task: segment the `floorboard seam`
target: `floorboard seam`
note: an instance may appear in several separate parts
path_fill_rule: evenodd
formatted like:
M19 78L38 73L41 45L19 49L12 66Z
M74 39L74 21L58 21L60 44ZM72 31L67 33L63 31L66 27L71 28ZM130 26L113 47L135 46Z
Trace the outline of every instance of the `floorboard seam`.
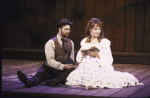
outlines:
M92 96L105 90L106 89L104 89L100 91L89 96Z
M126 88L123 89L109 96L110 97L126 89Z
M130 97L135 94L148 87L149 86L150 86L150 83L149 85L145 87L136 92L129 96L127 97Z

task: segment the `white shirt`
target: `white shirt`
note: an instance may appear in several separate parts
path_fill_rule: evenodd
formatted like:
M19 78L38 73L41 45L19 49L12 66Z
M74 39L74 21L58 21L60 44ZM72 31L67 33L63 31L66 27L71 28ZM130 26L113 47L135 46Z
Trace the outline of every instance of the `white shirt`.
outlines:
M45 45L45 52L47 63L44 65L52 67L58 70L63 70L64 69L64 65L66 65L61 63L61 62L55 60L55 45L53 40L51 38ZM72 45L72 48L70 57L74 62L74 45L73 41L71 41ZM61 37L57 34L57 39L60 44L61 46L62 44Z

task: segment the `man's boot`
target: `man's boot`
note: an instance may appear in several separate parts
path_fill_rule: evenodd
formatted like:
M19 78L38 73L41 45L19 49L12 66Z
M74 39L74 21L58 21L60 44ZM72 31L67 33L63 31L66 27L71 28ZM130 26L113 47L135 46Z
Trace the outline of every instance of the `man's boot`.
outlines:
M57 84L61 84L61 81L57 79L53 78L54 79L46 80L44 83L44 85L46 86L55 87L59 85Z
M17 75L20 81L24 83L26 87L32 87L33 85L33 81L32 81L26 77L27 76L20 71L17 71Z

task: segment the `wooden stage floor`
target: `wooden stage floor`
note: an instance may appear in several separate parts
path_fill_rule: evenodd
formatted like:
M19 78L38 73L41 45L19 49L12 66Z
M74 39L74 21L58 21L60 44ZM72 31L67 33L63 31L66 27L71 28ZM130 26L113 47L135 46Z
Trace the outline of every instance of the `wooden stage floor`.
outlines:
M87 90L83 88L79 87L68 87L63 85L58 87L53 87L38 85L40 86L35 86L31 88L26 88L23 83L20 82L16 75L17 71L19 70L23 72L29 76L27 77L29 77L35 73L39 68L42 65L43 61L39 61L19 60L15 60L3 59L2 62L2 98L13 97L26 98L31 97L40 98L47 97L49 98L56 97L60 98L58 97L82 98L89 97L93 98L112 97L150 97L150 65L130 64L113 64L115 70L124 72L128 72L132 74L136 77L137 77L140 82L144 83L144 85L142 85L135 87L120 88L114 89L100 89L102 88L97 89L93 89Z

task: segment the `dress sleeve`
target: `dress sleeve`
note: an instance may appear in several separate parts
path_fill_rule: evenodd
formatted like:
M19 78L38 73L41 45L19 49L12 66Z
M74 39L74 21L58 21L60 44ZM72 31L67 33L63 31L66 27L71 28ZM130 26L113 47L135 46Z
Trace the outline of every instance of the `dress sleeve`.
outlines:
M55 51L55 46L53 40L50 40L46 43L45 48L46 61L47 60L46 66L52 67L59 70L63 70L65 64L63 64L60 62L55 60L55 53L54 49Z
M104 39L103 41L102 39L102 46L99 54L101 61L102 65L101 63L102 69L103 67L105 71L110 71L114 70L113 65L112 67L113 59L110 47L111 43L108 39Z
M77 54L76 59L77 62L80 63L82 62L82 56L81 51L84 46L85 46L85 41L88 39L86 38L82 39L82 41L80 43L81 46Z
M77 62L80 63L82 62L82 58L81 49L81 47L77 54L76 59Z

